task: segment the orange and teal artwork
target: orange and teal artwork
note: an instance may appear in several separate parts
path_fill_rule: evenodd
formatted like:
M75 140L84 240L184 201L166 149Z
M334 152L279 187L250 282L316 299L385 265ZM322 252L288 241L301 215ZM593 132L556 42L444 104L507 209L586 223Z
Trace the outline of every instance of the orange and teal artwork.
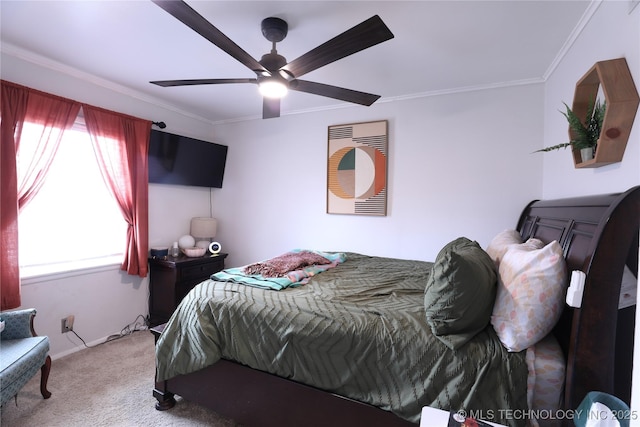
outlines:
M327 212L334 214L386 215L387 191L388 121L380 121L330 126L328 130L328 161L327 184Z

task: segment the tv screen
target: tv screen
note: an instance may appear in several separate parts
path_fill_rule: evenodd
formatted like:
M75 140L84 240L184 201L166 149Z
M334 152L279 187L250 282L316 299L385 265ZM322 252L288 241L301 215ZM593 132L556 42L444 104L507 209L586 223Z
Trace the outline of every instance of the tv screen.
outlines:
M217 144L177 135L152 129L150 139L148 158L149 176L149 182L166 184L222 188L228 146Z

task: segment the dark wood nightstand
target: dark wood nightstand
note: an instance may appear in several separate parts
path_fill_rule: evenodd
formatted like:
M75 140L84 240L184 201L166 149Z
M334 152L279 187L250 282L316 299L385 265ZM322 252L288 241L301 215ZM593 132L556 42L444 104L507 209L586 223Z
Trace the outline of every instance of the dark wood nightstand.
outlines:
M155 258L149 258L150 281L149 286L150 291L149 302L149 320L151 327L167 322L182 299L194 286L208 278L213 274L224 269L224 260L227 256L226 252L214 256L207 255L202 257L192 258L181 255L177 257Z

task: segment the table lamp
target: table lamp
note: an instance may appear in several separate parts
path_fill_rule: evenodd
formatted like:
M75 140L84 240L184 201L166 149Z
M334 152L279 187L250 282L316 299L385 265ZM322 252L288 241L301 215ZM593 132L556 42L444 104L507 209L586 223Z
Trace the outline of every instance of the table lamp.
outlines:
M203 217L195 217L191 219L190 230L190 235L194 237L196 242L196 247L208 248L210 243L216 234L217 228L217 221L215 218Z

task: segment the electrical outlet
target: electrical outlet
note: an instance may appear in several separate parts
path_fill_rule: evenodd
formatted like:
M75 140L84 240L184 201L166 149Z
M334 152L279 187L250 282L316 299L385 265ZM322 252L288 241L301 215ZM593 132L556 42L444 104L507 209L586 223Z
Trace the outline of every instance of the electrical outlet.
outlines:
M66 333L72 331L73 331L74 315L70 315L60 320L62 321L61 322L61 331L62 333Z

